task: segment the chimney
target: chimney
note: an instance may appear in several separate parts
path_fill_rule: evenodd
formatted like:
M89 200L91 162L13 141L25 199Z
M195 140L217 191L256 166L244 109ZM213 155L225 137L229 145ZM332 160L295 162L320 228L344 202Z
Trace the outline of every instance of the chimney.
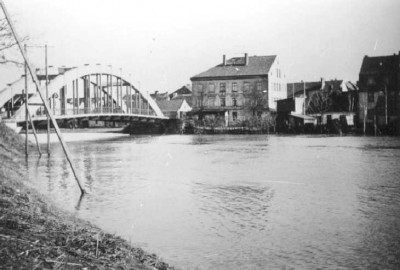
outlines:
M226 64L226 56L224 53L223 58L223 66L227 65Z
M249 53L245 53L245 57L244 58L245 62L244 65L247 66L249 61L248 54Z
M325 80L322 76L321 78L321 89L324 89L325 87Z

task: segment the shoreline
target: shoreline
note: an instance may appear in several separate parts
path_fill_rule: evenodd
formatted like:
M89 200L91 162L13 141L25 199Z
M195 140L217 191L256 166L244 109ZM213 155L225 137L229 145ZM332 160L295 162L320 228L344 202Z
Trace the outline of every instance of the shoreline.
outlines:
M159 259L156 255L145 252L140 248L131 246L127 241L118 236L109 233L89 222L78 218L66 211L57 208L53 202L38 191L25 184L24 180L27 174L24 155L25 139L4 125L0 123L0 208L0 259L3 268L18 269L118 269L139 269L146 270L155 269L164 270L175 269ZM29 151L36 151L32 142L29 146Z

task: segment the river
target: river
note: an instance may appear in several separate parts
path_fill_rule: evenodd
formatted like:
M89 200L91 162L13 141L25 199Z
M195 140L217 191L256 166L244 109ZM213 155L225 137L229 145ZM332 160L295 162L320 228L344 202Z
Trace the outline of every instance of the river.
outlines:
M80 176L90 194L78 203L80 193L60 146L52 143L52 153L41 157L29 156L29 183L51 198L61 207L100 226L109 232L120 235L132 243L158 255L167 262L183 269L400 269L400 138L381 137L278 136L274 135L232 136L173 135L169 136L131 136L99 141L75 141L68 144Z

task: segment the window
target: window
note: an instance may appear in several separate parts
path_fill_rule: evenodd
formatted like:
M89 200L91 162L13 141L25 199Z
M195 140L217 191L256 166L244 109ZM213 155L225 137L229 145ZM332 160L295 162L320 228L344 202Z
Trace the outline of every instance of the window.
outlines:
M237 119L237 112L232 112L232 117L233 121L236 121Z
M213 83L209 83L209 92L213 94L214 92L215 94L215 84Z
M374 102L374 92L371 90L369 90L368 93L368 102Z
M225 98L221 98L220 101L220 105L221 107L225 107L226 105Z
M243 91L246 92L248 92L250 88L250 86L249 82L244 82L244 87Z
M236 107L237 105L237 99L235 98L232 99L233 105L234 106Z
M238 83L234 82L232 84L232 93L237 93L237 84Z
M223 95L225 95L226 91L226 84L224 83L220 83L220 93Z
M261 82L257 82L257 91L261 92L262 90L262 83Z
M201 94L203 91L203 85L202 84L198 84L197 89L199 94Z

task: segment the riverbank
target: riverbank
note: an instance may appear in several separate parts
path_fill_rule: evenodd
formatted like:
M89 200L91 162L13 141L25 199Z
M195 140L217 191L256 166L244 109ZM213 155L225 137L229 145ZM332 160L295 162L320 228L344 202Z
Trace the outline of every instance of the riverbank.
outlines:
M4 269L134 269L175 269L162 262L156 255L147 253L141 249L130 246L128 242L117 236L110 234L91 224L53 206L52 202L33 189L28 187L23 183L26 176L26 169L24 161L25 142L23 137L17 134L0 122L0 194L0 260ZM29 145L29 150L34 151L33 145Z

